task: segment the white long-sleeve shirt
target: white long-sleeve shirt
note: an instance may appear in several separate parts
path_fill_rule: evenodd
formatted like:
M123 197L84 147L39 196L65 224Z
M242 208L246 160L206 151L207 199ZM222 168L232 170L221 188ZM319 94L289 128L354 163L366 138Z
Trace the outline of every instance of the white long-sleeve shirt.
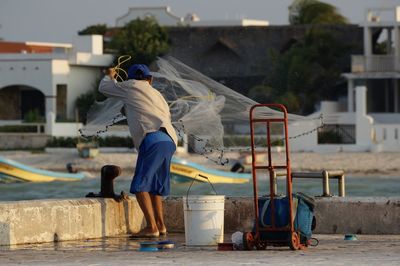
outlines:
M136 80L132 79L121 82L117 82L106 75L101 81L99 87L99 91L106 96L120 99L124 103L128 125L135 147L138 149L142 141L147 133L158 131L161 127L165 128L167 132L177 146L177 136L171 122L171 116L169 107L163 96L146 81L142 80Z

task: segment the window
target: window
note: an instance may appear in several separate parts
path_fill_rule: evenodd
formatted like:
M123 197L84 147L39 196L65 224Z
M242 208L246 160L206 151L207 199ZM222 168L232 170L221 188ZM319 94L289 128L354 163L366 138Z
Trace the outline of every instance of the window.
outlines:
M63 120L67 119L67 85L65 84L57 84L57 88L56 107L56 119L59 120Z

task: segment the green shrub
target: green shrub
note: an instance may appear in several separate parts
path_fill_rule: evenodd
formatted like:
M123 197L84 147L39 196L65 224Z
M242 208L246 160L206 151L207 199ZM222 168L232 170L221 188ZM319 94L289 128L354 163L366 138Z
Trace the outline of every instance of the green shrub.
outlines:
M78 144L77 138L67 137L52 137L49 141L48 139L46 146L49 147L70 147L68 148L76 147L77 142Z
M27 112L24 117L24 122L31 123L40 123L45 122L45 120L43 116L40 113L38 109L34 109Z
M100 147L125 147L132 148L134 147L133 142L131 137L120 137L111 136L103 138L98 138L97 140L99 144Z
M37 127L33 125L6 125L4 126L0 126L0 132L7 133L36 133L37 131Z

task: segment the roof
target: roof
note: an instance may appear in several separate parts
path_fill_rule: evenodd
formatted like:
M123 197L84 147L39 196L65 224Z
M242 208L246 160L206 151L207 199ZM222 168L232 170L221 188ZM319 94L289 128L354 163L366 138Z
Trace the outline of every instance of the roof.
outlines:
M348 79L389 79L400 78L400 73L398 72L361 72L357 73L342 73L342 76Z
M250 27L237 26L215 27L172 27L168 28L169 37L171 41L170 49L168 55L172 56L208 76L213 77L235 77L266 76L272 65L271 50L280 53L283 47L288 48L288 46L303 38L310 26L301 25L299 26L286 26ZM357 25L328 25L323 28L330 31L336 35L339 40L345 41L355 47L345 58L345 65L350 67L350 55L359 52L358 48L362 42L362 28Z
M72 44L51 43L37 42L16 42L0 41L0 53L52 53L55 47L56 48L72 48Z

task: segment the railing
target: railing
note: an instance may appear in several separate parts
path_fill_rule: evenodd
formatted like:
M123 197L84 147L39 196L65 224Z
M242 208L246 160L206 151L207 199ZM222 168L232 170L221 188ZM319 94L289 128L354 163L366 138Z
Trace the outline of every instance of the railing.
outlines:
M373 127L372 141L376 144L378 144L382 146L383 150L388 151L398 151L400 148L400 126L395 124L374 124Z
M318 144L355 144L356 142L356 130L355 125L326 125L322 128L318 128Z
M321 172L292 172L292 178L311 179L322 179L323 192L321 196L326 197L332 196L330 192L330 179L338 179L338 195L341 197L345 197L345 176L343 170L332 170L328 171L324 170ZM273 191L275 195L277 192L277 176L286 176L286 172L282 171L273 171Z
M45 123L12 123L10 124L0 124L0 134L45 134Z
M400 58L393 55L376 55L368 56L354 55L352 59L351 71L354 73L369 72L400 72L400 65L399 60Z

